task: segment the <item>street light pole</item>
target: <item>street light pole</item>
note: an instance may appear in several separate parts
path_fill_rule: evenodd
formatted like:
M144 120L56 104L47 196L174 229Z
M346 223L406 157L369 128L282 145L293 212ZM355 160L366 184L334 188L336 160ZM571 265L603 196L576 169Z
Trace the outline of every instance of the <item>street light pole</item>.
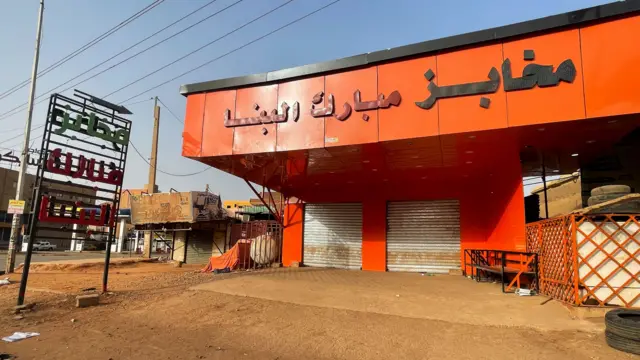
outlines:
M19 169L19 173L16 188L16 200L21 200L22 196L28 162L28 150L31 130L35 91L38 68L42 28L44 5L44 0L40 1L35 50L32 70L30 90L28 105L28 112L25 126L23 147ZM14 213L12 224L9 247L7 257L5 269L7 273L13 273L15 268L15 258L21 225L20 216Z

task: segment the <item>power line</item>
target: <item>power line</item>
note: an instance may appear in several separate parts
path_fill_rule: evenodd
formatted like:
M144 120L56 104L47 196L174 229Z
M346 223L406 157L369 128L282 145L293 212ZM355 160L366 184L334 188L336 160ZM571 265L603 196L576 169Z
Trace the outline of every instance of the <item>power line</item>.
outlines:
M4 144L16 138L16 137L1 141L0 144ZM20 142L18 143L9 147L13 148L24 145ZM31 139L34 140L41 138L44 135L42 134L38 136ZM31 129L34 130L38 129L45 126L44 125ZM22 133L21 136L23 135Z
M136 98L148 92L156 89L182 77L188 74L212 63L235 52L244 48L279 31L304 19L315 14L337 3L342 0L336 0L332 2L295 20L290 22L285 25L280 27L241 46L224 54L202 64L166 81L162 83L145 90L135 95L124 100L123 102L126 102Z
M176 116L174 112L172 112L170 108L165 104L164 104L160 98L158 98L158 100L165 108L179 123L183 124L185 123L181 120L180 120L178 116Z
M86 82L135 58L140 55L173 38L212 18L220 13L244 0L240 0L235 3L220 10L177 32L163 39L112 65L94 74L89 77L66 88L60 92L64 92L76 87ZM160 30L113 56L63 83L40 94L35 98L40 99L63 86L97 68L127 51L154 36L181 21L208 6L218 0L213 0L201 7L177 20L173 23ZM0 121L23 111L25 109L19 110L28 103L23 103L0 115ZM40 104L47 99L43 99L36 104ZM17 113L9 114L17 109Z
M170 66L175 64L184 59L194 54L219 41L249 25L265 17L292 2L294 0L289 0L284 3L269 11L251 20L231 31L186 54L173 61L168 63L133 81L104 96L106 98L127 88ZM242 1L240 0L230 6L232 6Z
M59 67L65 63L79 55L85 51L129 24L165 1L166 0L155 0L144 8L123 21L119 24L92 40L88 43L57 61L37 74L37 78L41 77ZM14 93L25 86L30 83L31 79L27 79L1 94L0 95L0 100Z
M2 141L0 144L3 144L12 140L20 137L24 135L24 133L22 133L8 139ZM41 125L32 129L32 130L36 130L45 126L44 124L42 125Z
M155 167L156 170L164 174L169 176L180 177L187 177L197 175L205 172L211 169L211 167L209 167L200 171L188 174L174 174L163 171L159 168ZM138 155L151 167L154 168L151 164L139 151L135 146L131 140L130 144Z
M143 100L130 103L124 104L121 105L124 106L130 106L153 100L154 99L153 97L148 99Z
M271 35L279 31L313 15L341 1L342 0L336 0L303 16L292 21L276 29L226 53L187 71L171 79L144 91L121 102L119 104L125 103L146 93L171 82L181 77L199 69L229 55L250 45ZM160 172L166 175L173 176L193 176L205 172L211 168L208 168L198 172L190 174L172 174L155 168ZM131 141L132 146L136 152L147 164L151 165L137 149Z

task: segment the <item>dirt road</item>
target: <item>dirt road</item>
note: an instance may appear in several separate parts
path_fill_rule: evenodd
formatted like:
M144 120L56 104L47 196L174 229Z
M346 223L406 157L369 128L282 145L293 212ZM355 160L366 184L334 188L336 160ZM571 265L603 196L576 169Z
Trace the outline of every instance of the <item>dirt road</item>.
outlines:
M104 296L102 306L83 309L74 308L73 297L67 294L78 293L83 287L100 285L100 270L90 268L33 274L30 286L37 291L28 292L28 300L38 302L35 312L26 313L24 319L14 320L9 310L14 304L17 285L0 287L0 327L3 337L19 330L39 332L41 336L16 343L0 343L0 353L8 353L24 359L318 359L627 359L633 357L608 348L601 334L574 330L558 331L540 331L532 328L465 324L298 304L204 291L191 290L194 285L212 281L223 282L234 279L235 274L215 275L193 273L194 268L176 268L163 264L139 264L113 268L111 280L113 294Z
M105 254L101 252L75 252L53 251L48 251L44 252L35 252L32 256L32 262L54 262L61 259L76 260L95 259L97 260L104 259ZM6 251L0 251L0 272L5 270L6 257L7 255ZM17 254L16 259L16 266L24 262L25 253L22 252ZM111 258L121 258L130 257L128 253L112 253Z

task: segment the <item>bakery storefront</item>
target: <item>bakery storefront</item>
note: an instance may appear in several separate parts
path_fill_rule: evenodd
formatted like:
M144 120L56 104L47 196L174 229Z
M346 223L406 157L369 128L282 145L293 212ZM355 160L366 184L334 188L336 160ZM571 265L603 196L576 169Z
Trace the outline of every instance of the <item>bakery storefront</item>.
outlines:
M532 21L315 64L254 75L184 85L180 90L187 99L182 155L281 193L290 199L285 207L282 255L284 267L296 262L304 265L378 271L415 271L440 273L462 269L465 248L526 251L524 191L523 177L571 174L604 155L640 127L640 103L640 47L633 45L630 34L640 34L640 7L637 2L620 2Z

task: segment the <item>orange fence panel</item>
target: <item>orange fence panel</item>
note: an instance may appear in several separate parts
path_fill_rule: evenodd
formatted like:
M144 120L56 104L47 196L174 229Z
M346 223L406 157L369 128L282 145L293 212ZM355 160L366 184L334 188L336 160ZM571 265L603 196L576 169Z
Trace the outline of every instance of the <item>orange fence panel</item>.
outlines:
M540 293L573 305L622 306L632 308L640 306L640 215L624 214L601 214L579 215L571 214L528 224L526 228L527 251L539 253L539 271Z
M640 307L640 232L639 215L621 215L607 214L605 215L576 215L576 234L577 256L579 279L579 303L594 305L614 305L628 307Z

